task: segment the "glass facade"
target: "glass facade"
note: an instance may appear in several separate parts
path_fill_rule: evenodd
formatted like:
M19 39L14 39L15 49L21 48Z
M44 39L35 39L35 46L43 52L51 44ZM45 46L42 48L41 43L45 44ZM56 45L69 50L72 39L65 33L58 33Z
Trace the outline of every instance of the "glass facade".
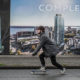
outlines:
M62 44L60 43L64 43L64 20L61 14L56 14L55 19L54 34L54 39L57 45Z

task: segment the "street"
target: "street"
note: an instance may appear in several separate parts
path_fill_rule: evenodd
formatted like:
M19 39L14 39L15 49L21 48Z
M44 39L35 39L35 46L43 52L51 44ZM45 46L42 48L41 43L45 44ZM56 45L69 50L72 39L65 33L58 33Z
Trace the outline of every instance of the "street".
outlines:
M32 75L30 72L34 69L0 69L0 80L80 80L80 69L67 69L65 74L63 75L60 74L60 70L56 69L48 69L47 71L47 75Z

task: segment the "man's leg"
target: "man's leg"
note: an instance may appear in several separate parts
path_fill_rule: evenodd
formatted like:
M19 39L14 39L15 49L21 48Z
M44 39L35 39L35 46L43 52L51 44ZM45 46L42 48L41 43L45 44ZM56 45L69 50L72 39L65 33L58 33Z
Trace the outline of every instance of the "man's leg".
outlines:
M56 56L51 56L50 59L51 59L51 63L58 68L62 70L63 70L63 66L56 62Z
M44 53L40 54L39 56L42 67L45 67L45 62L44 57L45 57Z

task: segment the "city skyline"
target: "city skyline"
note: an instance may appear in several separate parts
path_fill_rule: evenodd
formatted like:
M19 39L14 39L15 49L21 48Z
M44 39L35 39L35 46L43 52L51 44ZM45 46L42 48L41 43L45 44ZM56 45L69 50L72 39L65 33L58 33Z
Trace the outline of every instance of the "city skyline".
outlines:
M80 11L78 11L80 6L80 1L76 0L68 0L64 1L66 0L61 0L61 2L58 1L60 0L16 0L18 1L14 0L11 0L11 4L10 17L11 15L10 20L11 20L10 23L11 26L37 26L41 25L46 26L54 26L54 19L56 14L62 14L64 19L64 22L65 26L80 26L80 21L79 23L80 19ZM54 7L52 11L49 10L51 10L53 6L57 5L55 6L60 5L56 8L58 9L59 6L61 6L61 8L68 6L65 11L61 10L54 10L55 9ZM44 9L47 5L48 6L47 10L43 11L40 10L40 5L44 5L43 7ZM69 11L70 6L72 9L72 11ZM75 7L76 5L76 11L73 11Z

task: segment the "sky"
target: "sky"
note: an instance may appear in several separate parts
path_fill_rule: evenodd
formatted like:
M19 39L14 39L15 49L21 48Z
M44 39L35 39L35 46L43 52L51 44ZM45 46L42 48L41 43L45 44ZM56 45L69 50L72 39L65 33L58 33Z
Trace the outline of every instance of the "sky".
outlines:
M11 0L10 15L10 25L13 26L37 26L41 25L46 26L54 26L55 16L57 14L62 14L63 19L64 17L64 22L65 26L80 26L80 0Z

